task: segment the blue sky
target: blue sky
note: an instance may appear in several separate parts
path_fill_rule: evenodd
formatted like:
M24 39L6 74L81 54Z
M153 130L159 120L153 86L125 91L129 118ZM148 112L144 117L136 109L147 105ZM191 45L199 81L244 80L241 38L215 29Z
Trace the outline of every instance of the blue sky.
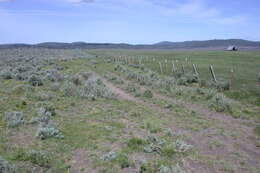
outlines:
M83 41L88 42L110 42L119 43L123 42L128 43L153 43L161 41L176 41L197 40L218 39L239 38L260 41L260 22L259 18L260 14L260 0L0 0L0 43L34 43L50 41L65 42Z

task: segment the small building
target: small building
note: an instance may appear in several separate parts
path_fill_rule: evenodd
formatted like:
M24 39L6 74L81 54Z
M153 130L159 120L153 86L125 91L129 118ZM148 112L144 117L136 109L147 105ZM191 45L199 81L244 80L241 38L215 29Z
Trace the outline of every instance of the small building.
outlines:
M225 50L230 51L237 51L239 49L235 46L230 46Z

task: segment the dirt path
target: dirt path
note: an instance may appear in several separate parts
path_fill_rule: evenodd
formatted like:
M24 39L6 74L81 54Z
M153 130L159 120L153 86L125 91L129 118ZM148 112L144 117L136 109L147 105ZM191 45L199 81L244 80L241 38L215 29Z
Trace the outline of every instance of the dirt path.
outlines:
M222 135L218 135L212 136L208 134L214 134L218 129L213 128L213 127L202 130L198 132L189 132L191 137L190 142L192 144L201 152L199 153L209 156L223 157L224 158L231 161L234 165L239 165L240 161L233 158L232 154L236 153L240 153L243 157L244 161L249 165L260 169L260 148L256 146L254 142L252 134L253 134L253 128L248 126L244 125L247 121L234 118L227 114L215 112L208 109L199 105L185 102L181 100L177 100L167 96L162 95L154 91L153 90L153 95L157 98L165 101L171 104L176 105L181 105L186 109L194 111L201 116L202 116L209 121L217 120L218 122L219 128L223 128L227 133L239 132L239 136L235 138L230 136ZM168 110L157 105L148 103L134 97L107 81L106 79L102 78L105 84L112 89L112 91L118 94L118 97L124 99L148 106L152 109L166 114L173 113L168 111ZM219 166L214 165L215 168L209 170L208 167L202 164L191 161L185 166L191 172L197 173L195 172L226 172ZM209 149L209 144L215 141L220 141L223 146L213 149ZM237 172L243 173L248 171L241 169L237 169ZM150 88L142 86L139 87L143 91ZM132 83L124 79L123 79L125 83ZM117 74L111 73L115 76Z

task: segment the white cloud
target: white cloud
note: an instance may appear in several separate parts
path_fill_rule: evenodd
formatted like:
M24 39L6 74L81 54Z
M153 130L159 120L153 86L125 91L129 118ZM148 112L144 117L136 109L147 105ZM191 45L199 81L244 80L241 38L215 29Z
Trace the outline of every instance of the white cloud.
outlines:
M185 2L181 3L177 3L172 1L173 3L167 2L169 3L159 3L155 0L152 0L153 4L157 6L157 10L163 15L171 17L189 18L194 20L190 21L207 22L213 22L226 25L231 24L236 24L243 23L247 21L247 17L245 16L227 16L221 12L221 10L206 6L205 0L189 0Z
M12 0L0 0L0 2L10 2L14 0Z
M67 2L72 3L78 4L81 3L90 3L95 1L93 0L66 0Z

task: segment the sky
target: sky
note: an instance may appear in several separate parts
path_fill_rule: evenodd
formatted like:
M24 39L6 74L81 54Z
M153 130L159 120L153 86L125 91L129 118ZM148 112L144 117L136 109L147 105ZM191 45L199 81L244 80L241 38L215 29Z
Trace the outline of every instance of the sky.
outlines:
M260 0L0 0L0 44L9 43L28 43L51 42L73 42L82 41L86 42L111 43L150 44L162 41L178 41L197 40L224 39L237 38L258 41L260 40Z

